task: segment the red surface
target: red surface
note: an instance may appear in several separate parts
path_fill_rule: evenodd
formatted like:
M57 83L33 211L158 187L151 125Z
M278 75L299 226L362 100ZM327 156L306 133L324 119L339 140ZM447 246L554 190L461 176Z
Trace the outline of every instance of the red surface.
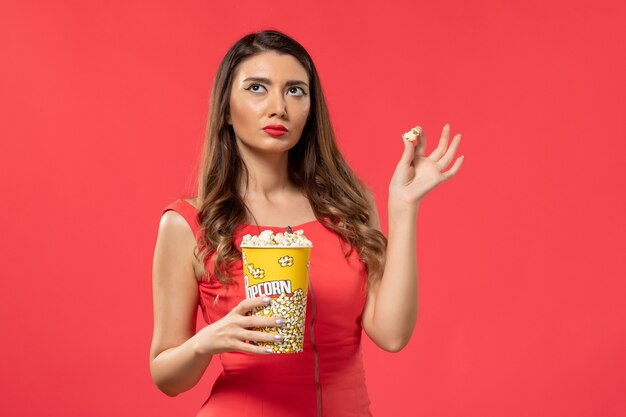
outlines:
M427 153L434 149L439 131L446 122L464 135L458 152L466 157L458 176L433 191L422 203L418 220L419 316L413 339L400 354L385 353L366 341L364 351L367 380L374 416L625 416L626 361L625 262L625 107L624 2L507 2L491 0L480 2L316 2L295 10L291 2L236 2L232 7L208 2L0 2L0 191L2 196L0 318L2 343L0 415L193 416L205 399L217 371L212 366L199 386L173 399L158 391L150 378L148 362L152 328L151 267L161 208L192 187L205 125L210 87L217 65L230 45L248 31L274 27L292 35L311 52L320 73L340 145L349 162L373 189L386 231L386 187L402 150L401 134L416 124L423 125L428 140Z

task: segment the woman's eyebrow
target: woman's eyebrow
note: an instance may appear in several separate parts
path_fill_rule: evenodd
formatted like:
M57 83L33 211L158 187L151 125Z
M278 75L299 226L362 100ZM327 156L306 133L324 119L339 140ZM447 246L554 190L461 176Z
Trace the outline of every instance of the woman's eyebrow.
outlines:
M244 82L248 81L252 81L265 83L269 85L272 85L272 81L267 78L259 77L249 77L243 80ZM299 85L304 85L308 87L308 85L306 82L299 80L290 80L286 82L285 83L286 86Z

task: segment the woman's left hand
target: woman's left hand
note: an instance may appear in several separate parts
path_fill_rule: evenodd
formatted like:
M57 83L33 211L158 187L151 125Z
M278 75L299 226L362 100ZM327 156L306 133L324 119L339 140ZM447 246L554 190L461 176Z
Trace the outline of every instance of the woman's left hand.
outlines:
M402 138L405 148L401 158L391 179L389 187L389 201L390 207L402 209L416 209L422 198L439 184L449 179L456 174L463 162L463 156L456 159L452 167L447 171L443 171L453 159L461 139L461 134L456 134L448 148L448 142L450 135L450 127L447 123L443 128L438 146L430 155L424 156L426 145L426 138L420 126L415 128L420 132L415 142Z

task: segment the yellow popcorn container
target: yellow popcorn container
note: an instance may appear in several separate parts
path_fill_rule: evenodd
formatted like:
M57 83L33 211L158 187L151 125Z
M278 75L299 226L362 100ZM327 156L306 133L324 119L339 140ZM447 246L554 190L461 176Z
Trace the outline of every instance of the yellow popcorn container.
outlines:
M243 269L246 298L254 298L260 296L266 296L272 299L270 305L252 310L249 314L265 317L282 317L286 323L278 327L257 328L253 330L282 334L284 338L282 342L250 342L254 344L271 348L276 353L295 353L303 351L304 330L310 263L311 247L283 247L277 246L255 247L248 247L242 246Z

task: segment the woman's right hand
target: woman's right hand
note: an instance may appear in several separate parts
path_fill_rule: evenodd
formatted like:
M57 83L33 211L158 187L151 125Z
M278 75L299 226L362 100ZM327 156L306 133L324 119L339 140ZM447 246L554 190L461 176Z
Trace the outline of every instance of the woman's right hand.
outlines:
M246 314L257 307L270 305L271 301L270 297L257 297L250 299L244 299L224 317L200 330L196 335L197 341L197 352L201 354L215 354L232 351L239 351L262 354L271 354L273 349L262 346L258 346L245 342L246 340L256 342L275 342L279 343L283 340L281 334L250 330L251 328L270 327L281 327L284 322L283 318L277 317L262 317Z

